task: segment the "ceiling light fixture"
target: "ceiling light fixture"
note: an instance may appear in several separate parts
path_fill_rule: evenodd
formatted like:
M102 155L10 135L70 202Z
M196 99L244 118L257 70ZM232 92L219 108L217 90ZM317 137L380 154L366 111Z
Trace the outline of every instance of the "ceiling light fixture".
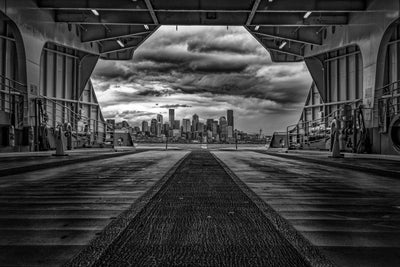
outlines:
M144 28L147 30L149 30L149 26L146 24L145 23Z
M125 46L124 44L121 40L117 40L117 42L123 49Z
M287 43L285 40L284 43L283 41L279 47L279 49L283 49L287 44Z
M97 10L93 9L91 9L91 11L94 15L99 16L99 12Z
M260 27L258 24L255 28L255 31L258 31Z
M304 18L305 19L306 19L313 13L311 11L307 11L309 12L305 13Z

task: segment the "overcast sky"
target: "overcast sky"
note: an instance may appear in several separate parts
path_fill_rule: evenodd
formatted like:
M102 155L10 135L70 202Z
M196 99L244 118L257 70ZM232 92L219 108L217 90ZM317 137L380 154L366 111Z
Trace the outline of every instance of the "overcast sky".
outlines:
M226 109L234 109L235 128L249 132L258 132L261 128L265 134L280 130L285 130L287 125L297 123L312 79L303 63L272 63L268 53L243 27L221 27L191 26L179 27L163 26L155 33L139 48L135 52L133 61L99 61L92 79L105 119L127 120L131 126L139 126L143 120L150 120L158 114L164 115L164 121L168 120L168 108L175 108L175 119L191 118L196 112L203 120L210 118L218 119L226 114Z

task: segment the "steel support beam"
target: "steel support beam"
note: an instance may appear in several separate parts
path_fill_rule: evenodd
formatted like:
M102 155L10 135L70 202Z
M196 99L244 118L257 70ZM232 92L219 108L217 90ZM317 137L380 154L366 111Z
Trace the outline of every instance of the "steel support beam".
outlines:
M309 11L318 13L321 12L358 12L365 11L367 7L367 1L363 0L279 0L275 1L262 1L259 7L258 11L273 12L307 12Z
M112 25L105 27L102 25L85 25L85 29L82 33L81 38L82 42L94 42L105 41L119 38L123 38L136 36L140 37L151 33L157 27L153 26L149 26L149 31L144 29L143 25L138 25L114 26Z
M257 11L260 4L261 0L255 0L254 3L251 13L249 15L248 19L246 23L247 26L251 24L256 12Z
M121 25L141 25L145 24L149 25L154 24L153 19L149 13L141 11L133 12L115 12L105 11L100 14L100 16L96 16L88 12L57 11L56 16L56 22L64 22L74 24L98 24ZM330 14L318 15L313 15L306 19L303 18L303 14L297 13L272 13L268 15L260 14L256 14L251 25L268 26L319 26L344 25L348 23L348 19L347 15ZM190 14L182 14L179 18L163 13L159 13L160 24L171 25L199 25L203 24L210 25L242 25L245 23L239 14L234 15L226 13L219 13L215 14L216 18L215 20L202 21L200 17L194 16Z
M270 37L287 40L300 43L312 45L322 45L322 34L320 31L321 27L260 27L256 30L254 26L248 28L255 34L261 38L264 37Z
M129 39L131 40L125 39L121 39L121 41L124 45L124 47L120 47L122 46L115 40L102 41L100 44L100 51L102 54L107 53L119 51L123 51L129 49L134 49L138 47L142 40L138 39Z
M345 25L348 24L348 15L327 13L319 14L313 14L309 17L305 19L304 14L300 13L272 13L267 15L265 14L259 13L255 15L255 16L251 25L258 26L319 26Z
M102 55L102 57L107 54L119 52L129 51L132 50L132 52L150 37L159 27L158 25L151 33L144 36L140 39L134 38L136 39L129 38L120 40L124 45L124 47L120 47L122 46L115 40L109 40L101 42L100 43L100 51Z
M358 12L365 11L367 6L366 1L362 0L290 0L264 1L256 0L257 4L253 1L240 1L236 0L223 2L221 1L208 2L200 7L197 1L179 0L172 1L158 0L152 0L152 8L149 8L148 3L151 0L139 0L137 1L123 0L103 1L93 0L38 0L38 6L43 9L69 10L87 10L94 9L99 10L122 11L149 10L153 9L154 12L162 11L179 12L209 12L213 11L218 12L246 12L251 13L256 6L256 12L305 12L309 11L316 12Z
M151 3L150 0L144 0L146 4L147 8L149 11L155 25L159 24L157 17L154 11Z

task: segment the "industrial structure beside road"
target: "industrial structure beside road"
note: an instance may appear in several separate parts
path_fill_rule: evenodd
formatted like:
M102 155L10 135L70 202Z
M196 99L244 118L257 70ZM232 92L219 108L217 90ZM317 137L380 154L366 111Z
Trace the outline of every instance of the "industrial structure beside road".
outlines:
M243 25L269 52L274 62L292 62L305 61L314 81L298 125L288 127L286 145L291 148L329 149L333 120L339 133L340 149L348 151L387 154L397 154L400 146L399 93L399 68L398 53L399 29L398 25L399 3L393 0L337 0L263 1L259 0L233 1L180 1L168 2L159 0L111 1L23 0L19 1L1 0L0 7L2 18L0 39L2 64L0 71L1 78L0 125L0 151L15 151L42 150L53 147L57 128L62 128L73 147L96 146L105 143L106 127L90 81L91 74L99 58L110 60L131 60L134 51L161 25Z

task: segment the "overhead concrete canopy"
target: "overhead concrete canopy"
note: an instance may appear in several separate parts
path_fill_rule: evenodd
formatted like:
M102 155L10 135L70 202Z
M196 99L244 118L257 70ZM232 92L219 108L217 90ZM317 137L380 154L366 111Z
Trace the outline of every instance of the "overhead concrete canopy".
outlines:
M99 43L101 57L105 59L130 59L135 49L161 25L227 25L244 26L270 53L273 60L278 61L294 62L303 60L305 46L317 46L322 45L322 30L329 26L345 25L349 23L349 17L353 13L366 11L369 0L224 0L176 0L172 1L160 0L114 0L110 1L92 0L37 0L38 8L54 11L54 20L59 23L78 24L82 28L81 41Z

